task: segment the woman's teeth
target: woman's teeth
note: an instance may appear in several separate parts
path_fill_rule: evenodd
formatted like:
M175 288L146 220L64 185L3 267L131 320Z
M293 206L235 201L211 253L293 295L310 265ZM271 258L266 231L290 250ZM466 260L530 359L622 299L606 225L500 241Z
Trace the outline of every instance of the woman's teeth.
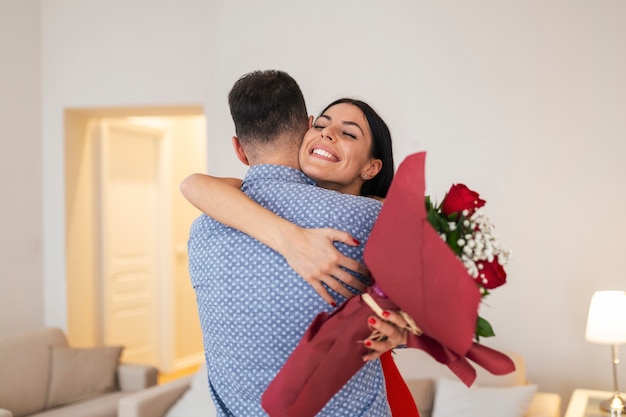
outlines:
M324 157L330 159L337 159L330 153L322 149L314 149L312 152L312 154L316 154Z

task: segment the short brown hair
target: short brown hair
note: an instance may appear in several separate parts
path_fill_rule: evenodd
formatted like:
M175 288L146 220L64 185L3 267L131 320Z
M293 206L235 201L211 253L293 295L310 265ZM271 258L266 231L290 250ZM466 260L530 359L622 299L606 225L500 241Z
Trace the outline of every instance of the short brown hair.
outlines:
M263 71L255 71L244 75L235 83L228 96L230 111L235 125L236 135L242 143L269 143L281 134L290 133L302 137L308 126L308 116L304 99L302 92L296 81L286 72L275 70L267 70Z

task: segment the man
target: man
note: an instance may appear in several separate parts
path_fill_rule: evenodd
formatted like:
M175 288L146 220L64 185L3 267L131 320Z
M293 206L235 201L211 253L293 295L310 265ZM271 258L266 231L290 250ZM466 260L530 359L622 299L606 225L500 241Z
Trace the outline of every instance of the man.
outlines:
M261 395L287 359L316 315L332 309L315 291L313 287L296 274L278 253L241 232L229 228L203 215L192 224L189 242L189 269L196 294L203 335L210 390L220 416L252 417L266 415L261 406ZM296 82L287 74L278 70L249 73L238 80L229 94L229 103L236 129L235 148L239 159L251 166L243 181L242 189L249 197L283 217L302 226L312 228L328 227L346 230L353 236L366 240L379 212L380 203L370 199L336 193L318 187L298 169L298 150L309 123L303 96ZM379 361L369 361L323 409L318 416L347 416L390 417L381 368ZM362 247L346 247L345 254L362 262Z

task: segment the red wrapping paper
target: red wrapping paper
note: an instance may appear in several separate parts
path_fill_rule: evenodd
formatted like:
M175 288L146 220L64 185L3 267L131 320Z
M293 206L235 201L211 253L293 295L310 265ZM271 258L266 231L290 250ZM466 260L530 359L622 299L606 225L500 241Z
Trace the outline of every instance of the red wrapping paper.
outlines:
M420 336L409 334L407 346L424 350L440 363L445 364L469 387L477 375L467 358L495 374L505 374L515 370L513 362L506 355L484 346L473 343L480 295L479 290L462 264L427 221L424 200L425 183L424 176L425 152L408 156L399 167L375 225L365 248L365 261L384 297L371 289L369 293L382 308L388 310L402 310L409 314L424 333ZM331 314L322 313L315 318L295 350L262 396L262 405L271 417L314 417L334 395L364 365L361 357L368 350L358 342L366 339L371 333L366 320L373 312L360 297L352 297Z

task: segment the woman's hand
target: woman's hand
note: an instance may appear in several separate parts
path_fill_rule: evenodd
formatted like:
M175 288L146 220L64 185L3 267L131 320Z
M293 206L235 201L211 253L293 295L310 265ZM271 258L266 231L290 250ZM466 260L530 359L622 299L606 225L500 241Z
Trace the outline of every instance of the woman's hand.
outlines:
M373 315L368 317L368 325L373 331L369 338L362 342L371 351L362 357L364 361L368 361L376 359L387 351L407 343L408 324L401 315L393 311L382 311L383 318Z
M336 302L322 283L324 283L335 291L347 298L353 297L354 293L344 286L342 282L359 291L364 291L367 286L341 267L357 272L362 275L369 276L369 272L365 265L359 263L351 258L344 255L332 244L336 241L342 242L350 246L357 246L361 244L353 238L349 233L329 228L317 229L307 229L299 227L295 231L296 235L292 235L286 240L287 244L280 251L293 269L308 282L325 301L334 306Z

